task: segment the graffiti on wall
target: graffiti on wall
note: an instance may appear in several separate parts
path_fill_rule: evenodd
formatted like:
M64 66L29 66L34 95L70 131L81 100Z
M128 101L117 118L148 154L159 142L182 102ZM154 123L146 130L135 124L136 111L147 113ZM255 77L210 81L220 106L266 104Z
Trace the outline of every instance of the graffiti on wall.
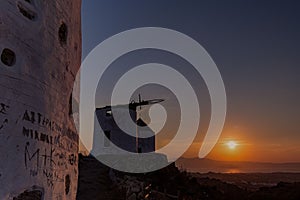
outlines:
M23 159L23 168L27 171L29 176L34 177L38 176L43 178L45 185L52 189L55 187L65 187L65 193L68 194L70 189L71 179L71 172L77 174L78 154L77 156L78 146L78 136L76 132L72 130L65 124L60 124L41 113L30 110L22 110L19 114L14 111L18 109L10 110L10 109L15 107L0 101L0 135L5 133L5 128L12 121L16 121L13 125L22 138L24 136L24 145L20 144L16 145L18 151L20 146L23 150L19 152ZM11 113L13 112L17 119L13 119Z
M9 105L7 105L4 103L0 103L0 134L4 132L3 131L6 125L8 124L9 120L7 116L9 107Z
M26 170L28 170L30 176L36 176L41 175L44 177L48 187L53 188L56 183L65 183L65 181L70 181L70 175L65 176L65 173L69 170L76 170L75 166L77 166L77 154L73 153L77 151L77 147L78 135L73 131L71 129L59 124L53 120L49 119L39 112L25 110L22 116L22 135L29 141L25 143L24 152L24 163ZM38 149L34 144L43 142L43 146L38 145ZM68 180L64 180L66 176Z

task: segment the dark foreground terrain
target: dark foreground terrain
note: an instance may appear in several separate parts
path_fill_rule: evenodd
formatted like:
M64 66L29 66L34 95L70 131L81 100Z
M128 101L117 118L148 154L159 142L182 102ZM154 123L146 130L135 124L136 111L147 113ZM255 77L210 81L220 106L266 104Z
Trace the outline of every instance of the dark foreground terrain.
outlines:
M209 173L191 173L190 175L199 179L205 178L222 180L223 181L230 184L233 184L241 188L251 191L255 191L261 189L259 188L268 187L273 187L277 185L279 183L289 183L300 182L300 173L282 173L278 172L276 173L215 173L211 172Z
M261 199L266 200L270 199L279 200L300 200L300 182L297 182L299 174L280 173L270 174L229 174L209 173L205 174L189 173L183 171L179 171L175 164L171 164L170 166L155 172L144 174L128 174L115 171L103 165L92 157L80 155L79 168L79 180L77 200L84 200L88 199L99 200L120 200L124 199L133 200L143 199L156 200L167 200L171 199L190 200L206 199L217 200L234 200L236 199L251 200Z

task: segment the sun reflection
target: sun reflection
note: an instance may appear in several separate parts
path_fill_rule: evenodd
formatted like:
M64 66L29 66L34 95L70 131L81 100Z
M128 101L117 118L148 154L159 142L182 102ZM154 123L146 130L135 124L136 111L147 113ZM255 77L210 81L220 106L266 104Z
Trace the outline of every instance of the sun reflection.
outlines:
M242 172L238 169L230 169L224 173L230 173L228 174L233 173L240 173Z

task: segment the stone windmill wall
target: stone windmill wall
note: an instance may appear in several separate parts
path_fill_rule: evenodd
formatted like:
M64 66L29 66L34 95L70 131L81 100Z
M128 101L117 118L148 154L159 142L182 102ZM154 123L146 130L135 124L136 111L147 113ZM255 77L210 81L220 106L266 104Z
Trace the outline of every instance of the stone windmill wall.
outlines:
M78 135L73 121L72 108L71 104L73 83L81 62L81 21L80 17L81 5L81 0L0 0L0 52L1 56L0 67L0 172L0 199L76 199L78 168Z

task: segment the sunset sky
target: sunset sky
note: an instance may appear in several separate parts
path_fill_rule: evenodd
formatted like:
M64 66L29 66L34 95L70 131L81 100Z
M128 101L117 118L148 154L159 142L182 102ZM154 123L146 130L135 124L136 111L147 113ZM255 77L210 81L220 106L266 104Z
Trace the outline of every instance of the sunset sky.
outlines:
M227 116L223 132L217 144L207 158L223 160L286 162L300 162L300 55L300 11L300 3L296 1L222 1L178 1L174 0L164 1L157 0L147 1L132 0L128 1L111 0L107 1L90 0L82 2L83 59L100 42L113 35L128 29L151 26L158 27L163 27L179 31L195 39L206 49L217 65L223 78L227 94ZM185 153L185 157L197 157L200 146L207 128L210 114L210 102L208 93L204 83L199 75L195 75L189 64L169 53L151 50L137 52L121 57L112 65L105 83L108 85L107 92L111 89L109 85L121 72L137 64L146 63L154 59L180 70L187 75L195 86L201 109L201 120L198 135L190 149ZM153 87L143 87L140 91L145 99L152 98L164 98L169 100L162 104L171 109L177 106L173 96L165 89ZM172 136L172 130L177 128L175 124L178 116L174 115L171 122L161 134L159 132L157 148L168 143ZM98 92L96 100L99 107L110 103L103 92Z

